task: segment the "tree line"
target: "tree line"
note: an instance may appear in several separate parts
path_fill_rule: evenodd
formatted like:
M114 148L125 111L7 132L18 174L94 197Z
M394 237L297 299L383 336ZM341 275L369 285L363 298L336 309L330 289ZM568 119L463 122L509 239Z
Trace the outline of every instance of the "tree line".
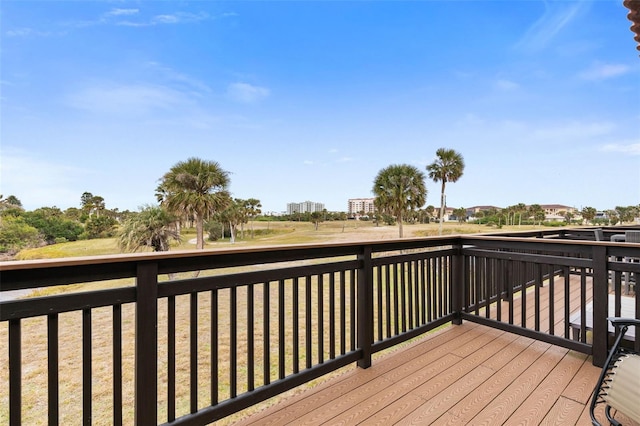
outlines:
M12 195L4 198L0 195L0 252L16 252L24 248L84 239L116 237L122 251L136 251L147 247L155 251L167 251L173 242L180 242L182 226L196 227L196 249L204 249L205 231L210 241L228 237L233 243L239 231L244 238L245 225L249 224L249 231L253 239L253 222L257 220L288 220L312 222L316 229L324 221L350 219L345 212L311 212L280 216L262 217L261 203L257 198L241 199L232 197L228 189L230 182L229 174L216 162L193 157L177 163L160 178L156 191L157 205L144 206L137 212L108 209L103 197L85 191L80 198L80 208L69 208L63 211L56 207L45 207L25 212L19 199ZM441 235L446 203L445 184L457 182L463 176L465 164L461 154L451 149L441 148L436 151L435 161L426 166L426 174L413 165L395 164L380 170L374 179L372 189L376 211L360 218L398 226L399 238L403 237L403 223L428 223L437 216ZM541 224L545 219L545 211L539 204L527 205L521 203L502 209L491 209L474 213L473 218L478 223L496 226L536 223ZM598 217L595 207L584 207L581 212L581 220L593 224L613 224L632 221L640 215L640 206L619 207L605 212L606 216ZM427 191L425 181L427 176L441 185L439 212L432 204L426 207ZM452 211L459 221L467 221L467 210L461 207ZM562 212L566 223L574 222L573 212Z

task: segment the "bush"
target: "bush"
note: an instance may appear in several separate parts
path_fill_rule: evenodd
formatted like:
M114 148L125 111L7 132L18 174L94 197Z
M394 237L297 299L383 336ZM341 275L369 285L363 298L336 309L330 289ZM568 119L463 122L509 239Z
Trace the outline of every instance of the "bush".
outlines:
M38 229L28 224L20 217L5 217L0 224L0 252L16 252L24 248L37 247L42 245L42 238Z

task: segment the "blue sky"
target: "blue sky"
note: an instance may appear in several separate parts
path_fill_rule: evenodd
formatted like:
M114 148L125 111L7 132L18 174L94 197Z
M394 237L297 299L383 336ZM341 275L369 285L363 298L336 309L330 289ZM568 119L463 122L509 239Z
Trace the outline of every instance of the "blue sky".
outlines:
M3 1L0 7L1 113L0 194L17 196L28 210L44 206L79 207L83 191L104 197L107 207L133 210L155 202L154 191L161 176L177 162L193 157L216 161L230 173L233 197L261 199L264 211L284 211L287 202L320 201L331 211L346 211L348 198L370 197L375 174L391 164L409 163L425 171L439 147L453 148L463 155L467 166L461 180L446 187L449 207L556 203L601 209L640 204L640 62L622 1L176 1ZM427 204L439 205L439 185L429 180Z

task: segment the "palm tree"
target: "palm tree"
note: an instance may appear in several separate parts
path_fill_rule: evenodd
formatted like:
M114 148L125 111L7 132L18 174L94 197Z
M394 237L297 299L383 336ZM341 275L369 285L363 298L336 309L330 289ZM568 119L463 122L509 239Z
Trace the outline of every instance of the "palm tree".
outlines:
M157 252L169 250L171 240L180 242L180 238L175 225L176 219L163 208L156 206L147 206L138 213L130 216L123 224L118 236L118 245L124 251L134 252L144 247L150 247Z
M198 158L192 157L173 166L163 177L159 186L162 190L162 205L166 206L169 211L181 217L193 217L196 224L196 249L204 249L204 237L203 226L205 217L224 209L230 198L227 189L229 182L228 172L222 169L217 162L203 160Z
M445 190L446 182L455 182L463 175L465 163L461 154L452 149L441 148L436 151L436 160L431 164L426 167L430 178L435 182L441 181L441 201L439 227L439 234L442 235L442 224L444 215L445 203Z
M388 214L395 217L399 225L399 237L403 238L403 216L409 211L423 206L426 200L427 192L425 184L425 175L415 167L410 165L403 164L401 165L392 165L380 171L374 181L373 192L376 197L374 203L379 212Z

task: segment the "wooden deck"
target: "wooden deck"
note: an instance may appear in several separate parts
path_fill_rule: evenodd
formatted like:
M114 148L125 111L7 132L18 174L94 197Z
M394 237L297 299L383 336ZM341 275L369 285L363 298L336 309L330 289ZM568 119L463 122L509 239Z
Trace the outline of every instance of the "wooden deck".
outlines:
M296 393L259 412L230 423L240 425L404 425L408 424L421 425L590 425L589 406L591 395L601 370L592 365L591 357L567 349L470 322L457 326L451 326L375 357L370 368L347 367L340 375L334 375L316 386ZM556 330L561 330L563 296L556 296ZM543 288L542 303L549 304L548 288ZM617 416L625 425L640 426L622 416ZM516 323L519 323L520 298L516 298ZM571 306L578 307L577 293L572 292ZM572 288L576 288L580 278L572 277ZM529 297L526 305L532 305L535 298ZM548 314L540 322L548 324ZM527 324L533 324L533 318L527 318ZM587 285L590 294L591 282L589 278ZM598 418L604 418L600 409Z
M352 368L340 375L236 423L240 425L329 424L333 425L374 424L436 424L440 425L483 424L514 424L589 425L588 403L600 370L592 365L590 357L545 343L467 322L459 326L451 326L400 349L377 358L369 369Z

